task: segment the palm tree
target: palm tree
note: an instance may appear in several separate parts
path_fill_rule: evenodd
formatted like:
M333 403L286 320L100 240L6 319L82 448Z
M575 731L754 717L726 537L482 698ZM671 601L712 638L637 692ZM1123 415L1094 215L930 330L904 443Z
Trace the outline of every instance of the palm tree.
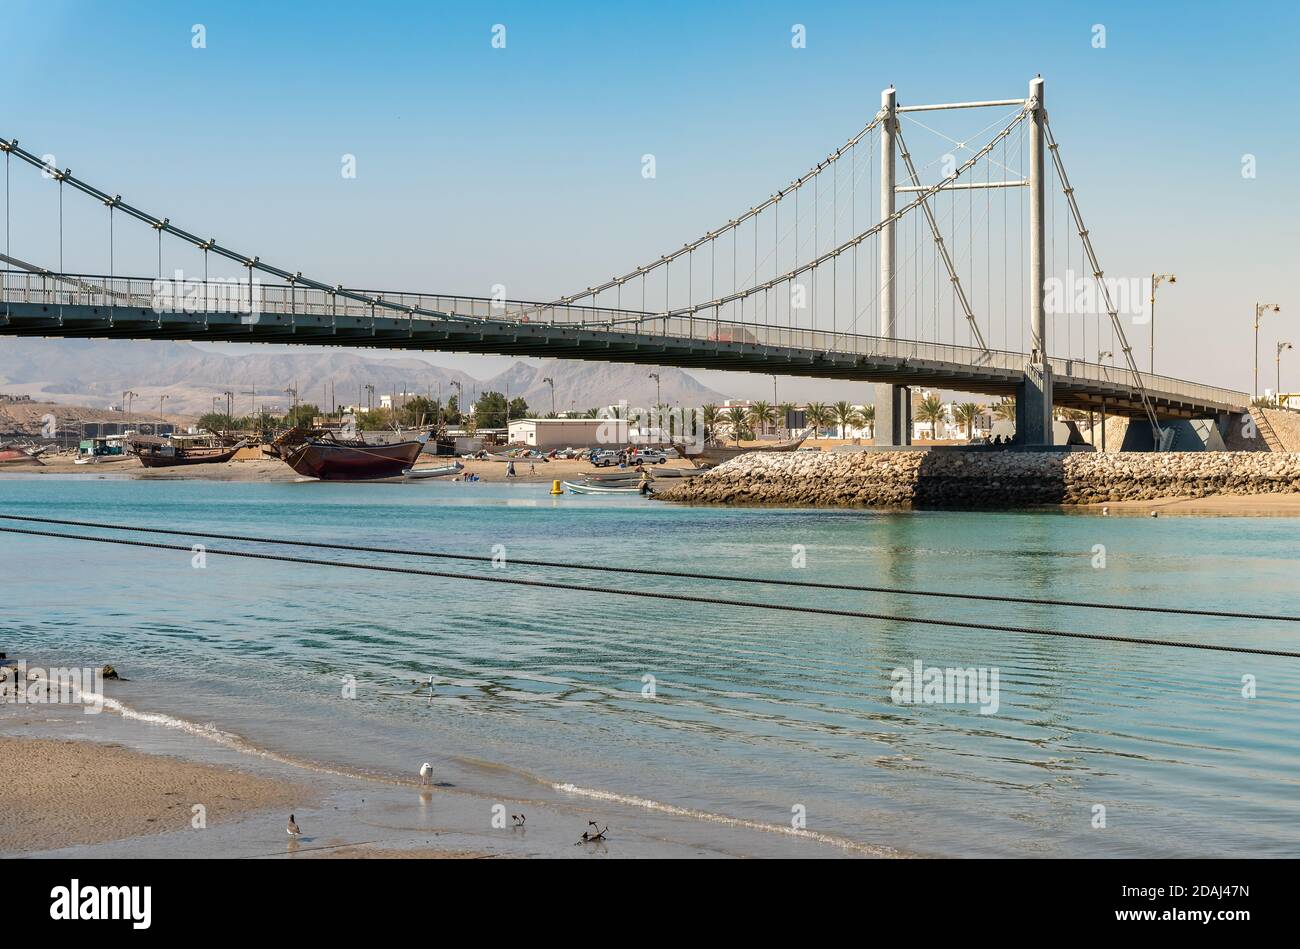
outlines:
M932 430L932 440L937 440L937 424L946 419L946 413L944 405L937 395L929 395L922 400L917 410L917 416L919 420L929 422Z
M805 411L806 422L813 427L813 435L814 441L818 438L823 427L830 424L832 417L830 409L823 402L809 403Z
M876 415L874 404L869 405L865 405L860 409L858 414L864 425L868 427L869 437L874 440L874 426Z
M848 426L857 422L860 418L858 411L854 406L845 401L837 401L832 409L834 419L840 427L840 439L846 439L846 430Z
M762 400L753 402L749 410L748 421L759 434L763 431L764 426L775 421L776 413L770 404Z
M1006 399L994 405L993 410L995 418L1004 421L1014 422L1016 418L1016 403L1014 399Z
M973 426L981 411L981 407L974 403L962 403L954 406L953 413L954 421L965 426L966 436L969 442L973 435Z
M782 402L777 407L778 420L780 424L780 430L783 437L789 437L789 421L790 417L796 410L795 404L790 402Z
M729 426L738 446L745 436L752 433L748 432L746 426L749 416L747 410L740 406L732 406L725 412L723 417Z
M701 419L704 429L704 437L706 442L714 442L716 435L716 430L721 417L720 409L716 404L708 403L701 406Z

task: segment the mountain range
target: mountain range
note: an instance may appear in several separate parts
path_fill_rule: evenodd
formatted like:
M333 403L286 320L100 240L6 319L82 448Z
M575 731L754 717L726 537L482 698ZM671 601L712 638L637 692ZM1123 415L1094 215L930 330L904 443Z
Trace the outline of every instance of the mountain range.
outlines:
M534 413L588 409L627 400L634 407L656 403L690 406L723 401L726 397L679 369L550 359L518 361L493 377L483 379L415 357L377 358L354 350L307 347L291 352L234 344L217 351L185 342L9 338L0 340L0 391L42 400L100 408L121 404L124 392L133 390L135 410L198 415L225 405L230 391L235 414L247 414L254 405L286 408L291 397L285 390L296 387L298 400L319 405L367 403L370 395L363 387L371 385L376 406L382 395L409 393L447 399L455 382L463 386L464 402L472 402L483 392L496 391L525 399Z

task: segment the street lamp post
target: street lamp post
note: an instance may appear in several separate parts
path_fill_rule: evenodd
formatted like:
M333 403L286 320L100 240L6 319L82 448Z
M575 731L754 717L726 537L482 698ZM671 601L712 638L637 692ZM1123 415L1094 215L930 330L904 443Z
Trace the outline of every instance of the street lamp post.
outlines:
M552 400L552 415L554 416L558 414L556 410L555 383L553 377L544 377L542 382L550 385Z
M1255 307L1254 329L1255 333L1255 361L1253 398L1258 398L1259 392L1258 340L1261 315L1266 312L1280 313L1280 308L1278 304L1257 303Z
M660 374L657 372L650 372L647 377L654 379L656 383L656 410L661 402L660 389Z
M1154 375L1154 347L1155 337L1154 332L1156 291L1160 283L1167 280L1171 285L1177 282L1174 274L1158 274L1152 273L1151 278L1150 305L1150 372Z
M1276 381L1277 387L1275 391L1275 398L1280 409L1282 406L1281 390L1280 379L1280 358L1282 351L1294 348L1290 342L1279 341L1276 346L1276 365L1277 377Z

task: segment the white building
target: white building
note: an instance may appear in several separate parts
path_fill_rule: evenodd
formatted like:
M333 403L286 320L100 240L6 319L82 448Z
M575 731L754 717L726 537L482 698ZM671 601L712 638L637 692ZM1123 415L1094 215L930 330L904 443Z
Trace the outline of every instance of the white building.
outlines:
M562 418L550 419L528 418L509 422L508 440L509 444L520 444L546 451L559 448L609 447L614 448L625 446L629 441L628 423L626 419L603 418Z

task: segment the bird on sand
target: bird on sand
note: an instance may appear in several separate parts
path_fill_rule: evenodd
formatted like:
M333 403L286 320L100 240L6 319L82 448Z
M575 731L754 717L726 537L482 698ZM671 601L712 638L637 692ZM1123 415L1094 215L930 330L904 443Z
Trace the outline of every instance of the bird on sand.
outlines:
M295 820L295 816L291 814L286 828L287 834L291 837L298 837L302 835L302 832Z
M422 784L427 784L433 772L432 763L426 762L422 764L419 770Z

